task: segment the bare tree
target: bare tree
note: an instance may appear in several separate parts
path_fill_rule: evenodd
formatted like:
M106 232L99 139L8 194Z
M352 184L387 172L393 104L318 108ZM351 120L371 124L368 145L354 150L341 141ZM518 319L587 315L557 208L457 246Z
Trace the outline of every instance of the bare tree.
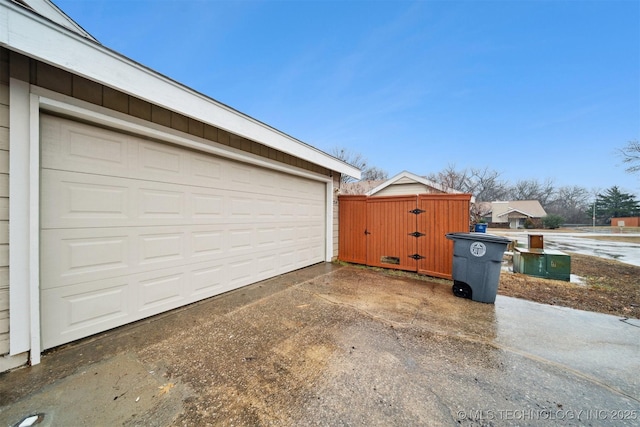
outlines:
M493 201L502 199L508 195L509 191L509 187L507 183L500 179L500 173L487 167L483 169L477 168L466 169L459 171L455 169L455 165L450 165L441 171L427 175L426 178L431 180L443 186L474 195L477 201Z
M332 149L331 154L338 159L343 161L360 170L361 172L364 171L367 166L367 161L362 154L353 152L344 148L336 147ZM356 179L352 177L342 173L341 178L341 183L347 183L356 181Z
M545 208L548 214L555 214L563 217L567 223L580 224L588 223L590 218L587 214L589 211L593 197L590 191L584 187L576 186L563 186L556 190L553 197Z
M619 150L620 154L622 157L624 163L628 165L625 170L625 171L629 173L633 173L640 172L640 142L637 140L632 140L623 148Z
M478 169L472 168L470 181L472 183L471 193L475 195L476 199L476 202L489 202L503 199L507 197L509 190L508 184L504 181L500 179L500 173L487 167L483 169Z
M470 173L465 169L461 171L457 171L454 164L449 164L446 168L439 172L427 175L426 178L439 184L446 188L450 188L467 193L472 193L471 188Z
M546 179L543 183L535 179L530 179L528 180L521 180L516 182L515 186L511 187L510 194L512 200L538 200L545 209L555 190L554 184L552 179Z
M377 167L373 166L369 167L367 160L362 154L351 151L344 148L339 148L337 147L332 150L331 154L335 157L359 169L362 173L361 180L365 181L380 180L384 180L388 178L387 172ZM347 183L354 182L357 180L347 175L343 174L341 176L341 183Z
M371 181L384 180L388 179L388 173L380 168L374 166L364 170L362 174L362 180Z

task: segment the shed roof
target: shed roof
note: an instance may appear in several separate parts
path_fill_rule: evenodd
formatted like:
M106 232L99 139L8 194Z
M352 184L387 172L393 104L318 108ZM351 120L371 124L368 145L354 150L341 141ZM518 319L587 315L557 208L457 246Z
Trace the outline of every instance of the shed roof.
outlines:
M418 183L444 193L455 194L462 194L462 192L451 188L445 187L435 182L407 171L404 171L381 183L377 186L366 193L367 196L371 196L392 185L413 182Z
M0 27L0 45L14 51L157 105L216 127L326 168L359 179L361 174L358 169L326 153L192 89L187 87L104 46L48 0L19 0L19 2L0 1L0 16L3 21Z

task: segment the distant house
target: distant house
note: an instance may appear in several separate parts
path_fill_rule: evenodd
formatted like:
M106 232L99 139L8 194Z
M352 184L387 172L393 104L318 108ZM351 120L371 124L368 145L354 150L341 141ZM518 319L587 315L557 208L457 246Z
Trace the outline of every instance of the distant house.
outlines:
M518 201L497 201L491 202L491 211L486 215L491 217L490 223L508 223L511 229L523 228L527 219L540 219L546 216L546 212L537 200L520 200Z
M416 175L407 171L404 171L385 181L360 181L341 185L340 194L345 194L375 196L390 196L403 195L426 194L462 194L463 192L443 186L426 178Z

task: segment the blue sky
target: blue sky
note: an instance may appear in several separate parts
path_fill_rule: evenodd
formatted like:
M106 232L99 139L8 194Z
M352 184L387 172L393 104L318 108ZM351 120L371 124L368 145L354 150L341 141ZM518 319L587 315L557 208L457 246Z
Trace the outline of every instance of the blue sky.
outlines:
M404 170L424 176L452 165L459 169L488 167L501 173L501 177L512 184L521 179L553 179L556 186L575 185L602 191L614 185L640 197L640 175L627 174L616 151L632 140L640 139L640 2L634 0L434 1L320 1L54 0L56 4L104 45L190 87L326 152L338 147L361 153L374 165L386 170L390 177Z

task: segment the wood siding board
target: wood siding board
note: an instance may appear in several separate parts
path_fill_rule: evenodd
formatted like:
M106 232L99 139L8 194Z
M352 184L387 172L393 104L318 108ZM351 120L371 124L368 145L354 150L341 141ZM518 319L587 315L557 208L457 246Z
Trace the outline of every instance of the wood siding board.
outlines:
M250 141L245 138L241 138L241 142L240 149L246 152L252 152L251 141Z
M124 93L109 87L103 86L103 106L110 109L127 114L129 114L129 96Z
M7 84L0 84L0 104L3 105L8 106L9 104L9 88Z
M241 149L242 145L242 142L240 137L232 134L231 136L230 134L229 144L232 148Z
M171 112L164 108L156 105L152 105L151 118L151 122L167 127L171 127Z
M0 127L0 149L5 150L9 150L9 129L5 127Z
M7 150L1 150L0 148L0 173L4 173L8 174L9 172L9 151Z
M0 355L4 355L10 352L9 341L9 303L10 299L9 282L9 244L9 197L9 122L9 97L8 76L7 77L7 83L4 82L0 83L0 90L2 94L2 108L0 112L0 123L4 123L0 129L0 173L1 171L0 190L0 263L2 266L0 269L0 320L0 351ZM8 75L8 63L3 63L2 66ZM4 52L2 57L6 62L8 59L8 54Z
M73 96L73 91L72 74L60 69L41 62L37 62L36 69L36 85L66 95Z
M133 97L129 97L129 114L135 117L148 121L152 121L152 107L150 103L146 101Z
M2 220L4 221L0 221L0 244L9 244L9 221L7 220Z
M189 118L183 115L173 111L171 113L171 128L187 133L189 132Z
M72 75L72 97L79 99L98 105L102 105L103 99L102 86L98 83L92 81L77 75Z
M192 135L199 137L204 138L204 125L202 122L189 118L188 121L189 133Z
M0 267L8 267L9 265L9 245L0 245Z
M211 141L218 142L218 128L215 127L207 124L205 124L204 127L204 138L209 140Z
M0 174L0 197L4 197L8 198L9 196L9 175L7 174Z
M8 85L9 79L9 51L4 48L0 48L0 84Z
M9 198L5 197L0 197L0 220L4 220L8 221L9 219Z
M32 82L31 75L31 71L30 66L31 62L28 57L22 55L15 52L10 52L9 58L9 73L11 77L24 81L28 82ZM8 78L7 81L8 84Z
M217 142L218 142L225 145L230 145L230 133L224 130L220 129L218 129L218 138Z
M7 105L0 105L0 127L7 128L9 127L9 106Z

